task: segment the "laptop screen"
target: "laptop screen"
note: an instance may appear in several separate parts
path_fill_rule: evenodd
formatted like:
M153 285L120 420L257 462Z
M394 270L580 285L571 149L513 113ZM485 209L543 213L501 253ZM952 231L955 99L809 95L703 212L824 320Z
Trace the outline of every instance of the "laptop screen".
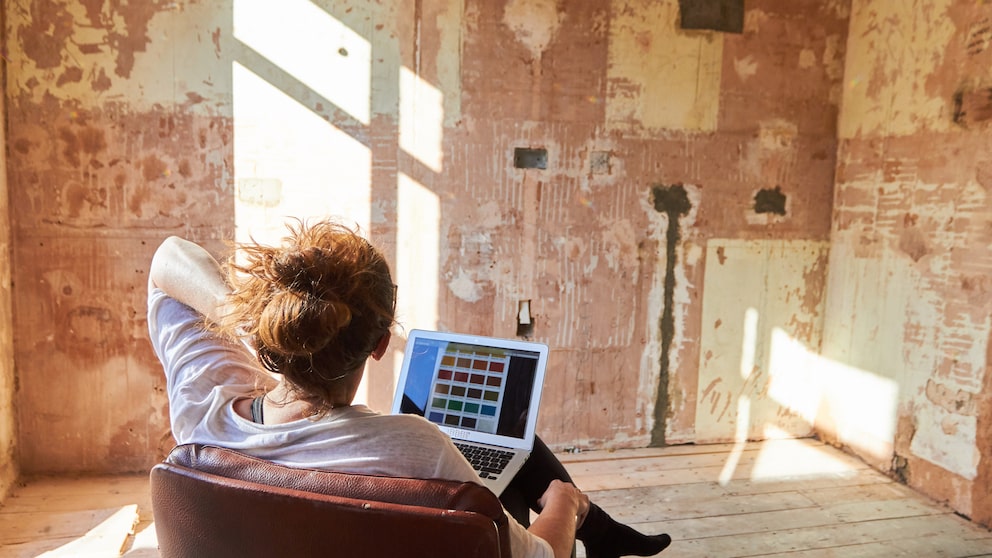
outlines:
M394 404L394 412L418 414L439 425L445 427L521 439L525 437L531 412L530 408L542 352L507 345L527 345L521 342L502 341L487 344L484 338L446 338L452 334L424 335L419 332L411 332L406 351L397 400Z

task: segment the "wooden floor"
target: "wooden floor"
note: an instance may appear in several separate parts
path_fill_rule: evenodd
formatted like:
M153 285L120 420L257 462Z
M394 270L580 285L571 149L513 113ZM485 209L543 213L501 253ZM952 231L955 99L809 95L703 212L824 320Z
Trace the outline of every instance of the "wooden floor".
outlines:
M786 440L742 445L675 446L671 448L562 454L562 461L591 498L618 518L645 532L668 532L674 539L673 545L660 556L722 558L753 556L790 558L939 557L992 557L992 534L864 465L860 461L813 440ZM122 477L35 479L16 489L0 509L0 557L102 557L122 555L134 558L157 556L146 475Z

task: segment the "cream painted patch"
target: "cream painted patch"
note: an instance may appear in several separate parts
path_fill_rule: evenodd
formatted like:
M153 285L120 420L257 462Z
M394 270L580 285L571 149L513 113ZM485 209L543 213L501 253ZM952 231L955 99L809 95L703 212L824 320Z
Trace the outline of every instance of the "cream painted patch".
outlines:
M798 135L798 126L793 122L781 119L774 119L770 120L764 120L759 123L759 144L762 149L775 151L792 149L795 141Z
M688 243L685 247L685 255L687 264L691 266L697 265L704 254L703 246L693 243Z
M467 302L476 302L482 298L482 287L472 279L469 273L462 269L460 269L455 277L447 283L448 288L456 297Z
M552 42L558 31L562 22L563 14L559 12L556 0L509 0L504 9L503 21L514 33L517 39L529 49L534 59L540 58L542 54Z
M822 62L825 72L831 83L829 95L830 102L836 104L840 103L844 88L842 79L844 70L845 59L844 54L844 45L839 35L831 35L826 38Z
M974 288L962 288L969 278L986 276L992 257L983 249L966 249L987 238L985 211L987 194L978 184L967 184L949 193L946 185L920 183L910 162L900 162L903 170L899 183L881 183L870 176L841 186L836 209L840 221L851 220L860 215L873 215L871 225L836 231L832 238L828 293L845 293L829 297L823 355L892 380L899 386L900 408L913 408L915 429L911 442L911 453L968 479L976 475L976 422L967 395L981 392L990 327L984 295ZM850 424L865 422L864 411L848 407L845 415L833 417L835 421ZM925 250L909 247L906 234L925 237ZM840 439L863 452L865 441Z
M443 94L444 122L445 127L455 125L461 118L461 75L462 29L464 14L464 2L459 1L441 0L442 5L436 14L435 20L439 34L438 38L439 44L436 57L437 85Z
M798 66L802 69L808 69L813 67L816 63L816 57L815 52L811 49L802 49L799 54Z
M734 59L734 65L735 71L742 82L747 81L747 79L756 75L758 67L758 63L751 54L742 59Z
M925 130L940 132L949 129L952 122L949 111L951 99L929 94L927 82L941 64L956 32L955 21L946 15L955 0L924 0L917 2L879 2L867 0L853 0L848 43L842 111L839 123L839 136L844 139L858 136L889 135L902 136Z
M613 3L608 60L606 114L608 128L631 134L652 135L663 129L708 131L716 129L722 68L723 35L719 33L687 33L677 29L678 13L678 0L664 0L648 3L625 0L618 0Z
M911 374L904 363L903 346L910 297L915 296L910 277L914 274L906 261L885 250L864 251L859 245L860 234L835 234L832 240L826 298L827 302L823 341L823 357L859 371L865 377L875 377L893 382L898 386L900 402L912 393L922 393L924 387L910 382ZM824 411L818 421L818 426L862 455L867 455L875 466L890 467L892 452L881 452L882 445L892 446L896 440L891 433L874 431L862 417L860 405L844 397L844 393L856 389L857 384L850 380L837 386L836 395L825 400ZM932 316L917 316L916 320L940 318ZM933 424L920 424L926 429Z
M759 9L750 9L745 12L744 31L745 34L755 34L759 33L762 25L771 18L766 12Z
M930 406L918 406L915 417L918 427L909 446L913 454L929 461L970 480L977 476L977 468L980 456L976 443L977 425L977 418L950 414L938 407Z
M760 120L758 133L743 144L740 156L740 173L756 184L785 184L791 182L796 168L798 127L795 123L781 119ZM759 214L748 210L745 217L750 223L763 224L771 222L779 222L789 215L782 216L765 213Z
M824 66L824 69L828 77L832 81L842 77L844 69L844 45L842 42L842 37L838 35L831 35L826 37L823 57L822 61Z
M773 388L784 383L780 377L796 371L783 363L782 342L774 342L775 335L782 335L806 347L819 348L822 331L822 299L809 307L803 303L810 288L817 284L807 278L824 258L828 249L827 243L810 241L767 241L711 240L707 246L707 268L703 289L702 324L696 416L696 443L765 439L767 432L783 432L795 436L808 436L812 431L812 420L799 410L810 405L797 403L791 390Z
M64 44L58 45L61 68L43 69L22 50L28 38L21 33L32 33L33 16L37 10L7 9L8 49L7 59L8 96L15 97L27 92L37 104L47 95L87 107L98 106L108 100L123 100L136 112L151 110L155 105L172 106L189 100L183 111L214 112L217 104L230 103L230 61L219 56L210 38L216 32L225 39L220 49L229 50L230 29L219 30L231 20L230 2L175 2L164 5L147 21L147 28L128 26L129 20L123 17L119 10L138 10L133 6L123 6L114 9L104 8L100 18L108 22L105 27L91 25L83 2L70 2L63 5L71 22L71 31ZM80 66L85 78L75 82L57 83L63 69ZM121 58L128 59L127 77L120 77ZM147 41L142 45L142 34Z

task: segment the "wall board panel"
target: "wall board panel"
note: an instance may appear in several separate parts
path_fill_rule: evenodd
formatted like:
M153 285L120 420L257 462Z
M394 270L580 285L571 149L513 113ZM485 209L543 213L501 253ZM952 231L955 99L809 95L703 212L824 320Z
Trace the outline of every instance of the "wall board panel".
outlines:
M705 274L696 427L696 443L811 435L812 426L795 401L788 398L788 393L776 389L776 383L791 383L787 376L803 372L782 364L774 350L782 350L782 341L775 338L783 334L813 350L818 350L822 333L822 290L806 278L826 263L827 243L814 241L712 240L707 245L707 270Z

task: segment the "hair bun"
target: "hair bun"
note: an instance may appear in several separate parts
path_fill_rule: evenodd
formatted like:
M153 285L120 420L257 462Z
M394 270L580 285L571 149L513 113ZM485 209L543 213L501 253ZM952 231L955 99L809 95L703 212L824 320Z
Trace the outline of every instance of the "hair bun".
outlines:
M320 282L321 278L319 271L320 266L316 265L320 258L321 250L316 247L293 250L277 255L272 262L271 270L275 283L287 289L300 292L313 292Z
M341 301L314 300L313 295L293 290L287 290L275 294L263 310L259 318L258 327L259 340L272 349L293 356L308 355L319 351L334 339L351 322L353 314L349 306Z

